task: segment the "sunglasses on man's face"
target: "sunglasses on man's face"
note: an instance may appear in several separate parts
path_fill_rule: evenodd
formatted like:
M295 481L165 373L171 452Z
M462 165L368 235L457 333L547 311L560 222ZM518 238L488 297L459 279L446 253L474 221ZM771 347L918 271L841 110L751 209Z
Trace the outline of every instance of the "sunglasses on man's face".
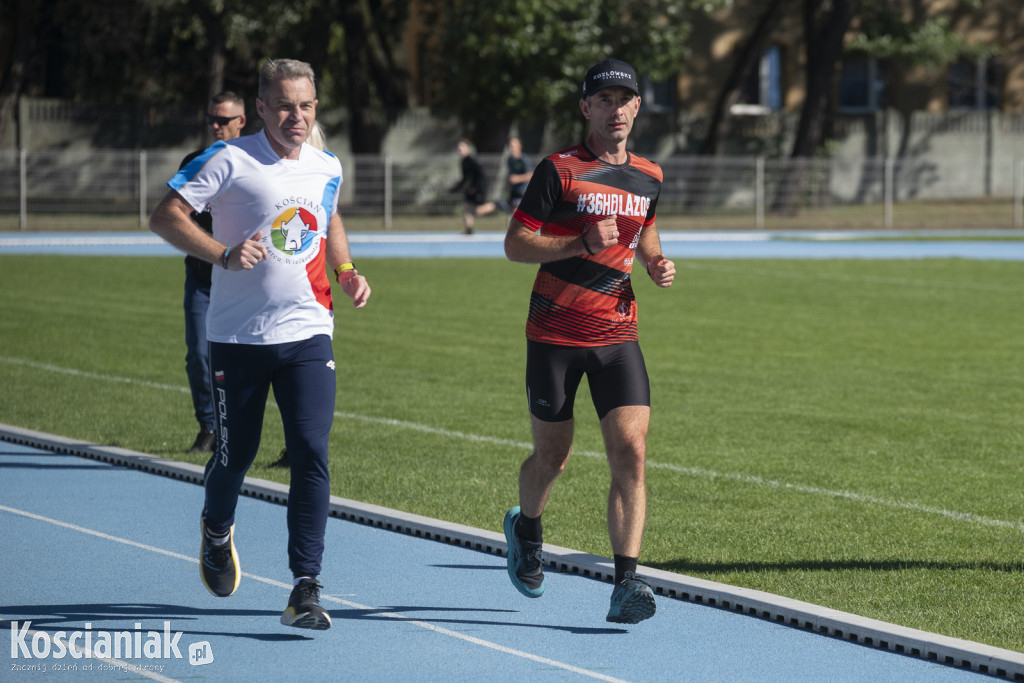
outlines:
M217 116L206 114L204 118L206 125L212 125L215 123L220 126L225 126L233 120L238 118L242 115L231 116L233 117Z

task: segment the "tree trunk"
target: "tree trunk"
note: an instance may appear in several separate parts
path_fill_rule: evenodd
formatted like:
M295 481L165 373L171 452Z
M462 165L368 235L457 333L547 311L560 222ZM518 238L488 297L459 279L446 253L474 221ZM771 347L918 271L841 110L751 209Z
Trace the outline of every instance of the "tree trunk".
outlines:
M207 98L209 99L224 90L225 56L225 48L224 9L218 11L210 0L190 0L189 6L198 17L205 30L208 45L207 62ZM207 102L202 102L202 108L206 111Z
M708 130L698 150L698 154L704 156L717 156L720 152L721 139L726 128L730 109L736 98L738 91L748 76L752 68L759 64L768 36L777 24L781 16L780 9L787 0L770 0L748 39L743 45L730 73L719 92L709 123Z
M799 207L799 200L806 186L809 164L800 161L814 157L823 140L824 121L827 113L828 93L834 77L835 69L842 52L844 37L862 0L831 0L831 7L823 11L819 21L818 11L823 3L819 0L804 0L804 28L807 59L806 94L794 141L791 157L794 163L790 165L778 187L772 207L773 212L794 215Z
M353 152L379 154L383 146L383 140L389 126L408 105L408 96L405 71L396 67L394 55L395 47L382 28L376 25L369 6L362 0L346 0L340 13L345 35L345 47L348 65L348 89L349 135Z
M806 38L808 49L807 93L797 130L792 153L792 157L808 157L814 155L822 141L828 93L834 77L836 66L842 53L844 37L860 4L860 0L832 0L832 9L825 16L819 28L814 20L813 13L820 0L805 0L805 27L810 30Z
M209 81L209 94L211 98L224 90L224 79L226 59L225 54L225 39L223 26L219 20L209 25L208 36L210 40Z
M721 141L727 134L731 108L743 83L753 69L758 67L768 37L782 15L780 9L787 0L769 0L750 36L743 44L728 76L718 94L709 120L708 129L698 149L698 156L718 156L721 152ZM687 212L703 212L712 202L715 183L716 164L698 161L689 168L685 182L686 192L685 205Z
M35 0L17 0L16 20L13 32L14 38L7 69L0 83L0 143L5 140L14 118L14 112L23 88L34 35L34 16ZM22 141L14 139L12 146L19 146Z
M368 49L366 38L367 28L365 24L363 10L359 1L344 2L340 17L344 32L344 43L348 69L347 108L349 116L348 124L349 128L348 133L352 151L356 154L379 154L383 146L383 138L385 131L381 121L374 117L370 111L372 100L370 69L367 59Z
M371 76L385 109L389 123L393 123L401 112L408 108L409 100L409 86L407 70L399 65L395 57L396 48L395 37L401 33L391 30L395 28L389 23L374 20L366 0L362 0L369 24L365 39L369 48L368 63Z

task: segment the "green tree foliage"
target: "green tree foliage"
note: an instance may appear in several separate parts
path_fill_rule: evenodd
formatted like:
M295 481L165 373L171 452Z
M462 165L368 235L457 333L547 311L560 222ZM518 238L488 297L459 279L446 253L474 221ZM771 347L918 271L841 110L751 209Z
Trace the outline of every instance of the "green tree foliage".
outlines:
M123 103L145 102L155 104L204 101L212 92L225 88L234 89L246 96L255 96L255 71L260 59L270 56L295 56L306 51L313 0L285 2L281 0L105 0L93 3L76 0L44 0L44 11L37 11L33 27L34 48L29 68L30 78L23 94L90 102Z
M951 17L947 14L937 14L908 22L891 0L870 0L865 2L859 17L858 27L846 44L846 51L863 53L881 59L897 60L904 63L943 66L962 58L974 59L991 57L999 51L993 46L972 44L963 36L951 28ZM976 8L980 6L979 0L966 0L962 4L967 7Z
M486 152L500 149L513 122L555 121L569 130L580 120L578 104L583 76L588 66L611 55L630 62L642 77L659 80L678 72L684 63L686 41L691 29L686 13L723 5L727 0L704 2L680 0L451 0L428 3L424 15L430 34L425 37L424 80L437 84L427 101L438 113L454 116L465 125L472 140Z
M409 6L404 0L99 0L19 0L2 4L0 37L20 37L0 49L0 140L18 96L49 97L105 106L125 104L126 120L140 112L151 126L180 119L184 110L196 121L209 96L222 90L234 90L252 104L257 96L258 68L264 59L287 57L310 62L319 78L318 93L322 108L348 107L350 130L355 151L377 152L388 124L408 105L408 73L400 58ZM256 116L249 117L257 128Z

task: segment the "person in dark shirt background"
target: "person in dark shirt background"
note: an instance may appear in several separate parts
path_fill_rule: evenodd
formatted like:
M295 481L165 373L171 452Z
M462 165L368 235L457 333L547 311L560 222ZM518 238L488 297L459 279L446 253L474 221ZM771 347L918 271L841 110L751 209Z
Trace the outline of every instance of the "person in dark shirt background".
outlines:
M529 157L523 154L521 140L517 137L511 137L508 142L509 155L507 161L509 194L507 206L500 207L512 214L518 207L524 194L529 181L532 176L533 168Z
M486 175L480 163L472 153L470 142L464 139L457 144L457 152L461 160L461 179L450 189L454 192L462 191L463 195L463 216L464 234L468 235L473 233L475 222L475 217L487 215L495 211L499 206L493 201L489 201L487 197L489 187Z
M190 449L189 453L206 453L215 450L215 415L209 375L209 355L206 334L206 317L210 299L212 264L189 255L185 257L186 273L184 291L186 358L186 370L199 431ZM212 142L225 141L239 137L246 123L244 100L233 92L226 91L217 94L209 101L205 118ZM212 217L208 210L200 213L194 212L190 216L205 231L212 234ZM185 157L179 166L179 170L203 151L198 150Z

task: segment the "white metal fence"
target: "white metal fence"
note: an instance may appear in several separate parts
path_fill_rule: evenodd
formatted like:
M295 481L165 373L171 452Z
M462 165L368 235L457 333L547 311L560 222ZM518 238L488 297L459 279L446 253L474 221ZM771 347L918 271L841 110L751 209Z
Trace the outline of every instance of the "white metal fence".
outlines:
M665 181L658 207L659 223L678 228L1023 228L1024 219L1024 159L1015 159L1000 168L974 158L928 161L877 159L857 163L838 159L789 160L758 157L675 157L661 160ZM149 213L166 192L166 181L176 172L182 156L181 151L0 151L0 229L48 229L56 223L73 229L75 222L111 218L145 227ZM461 196L450 189L459 177L459 163L455 156L446 159L369 156L342 158L345 174L340 203L343 216L361 218L361 224L387 229L450 218L454 227L461 210ZM504 159L498 155L479 156L491 181L491 196L498 198L505 192Z

